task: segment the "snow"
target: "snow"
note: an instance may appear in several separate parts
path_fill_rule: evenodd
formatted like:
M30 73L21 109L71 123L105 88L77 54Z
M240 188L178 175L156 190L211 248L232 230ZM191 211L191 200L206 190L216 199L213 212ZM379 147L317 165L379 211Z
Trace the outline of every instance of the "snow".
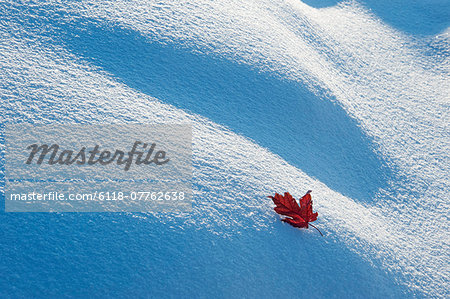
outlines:
M408 8L396 1L225 1L176 1L164 3L137 0L133 1L104 1L13 3L1 4L0 80L2 127L9 123L110 123L114 122L167 123L189 122L193 125L194 202L192 213L170 214L1 214L2 251L0 294L6 296L54 295L131 297L165 296L226 297L247 296L384 297L449 297L448 157L449 147L448 18L445 1L415 2ZM299 231L279 222L266 195L287 191L298 198L311 188L315 208L319 213L317 225L325 234L324 239L314 230ZM401 19L395 17L392 7L405 8Z

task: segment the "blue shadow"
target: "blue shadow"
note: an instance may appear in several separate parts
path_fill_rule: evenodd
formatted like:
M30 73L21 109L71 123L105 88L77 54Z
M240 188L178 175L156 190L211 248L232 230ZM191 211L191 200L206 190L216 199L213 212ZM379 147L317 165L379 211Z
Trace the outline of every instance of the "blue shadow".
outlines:
M362 3L368 7L375 14L380 17L383 21L397 29L406 33L414 35L434 35L440 33L450 26L450 1L446 0L433 0L429 1L417 0L406 1L398 0L381 1L377 0L363 0Z
M450 1L446 0L432 0L428 1L418 0L405 1L401 0L360 0L359 2L366 7L386 23L391 26L399 30L409 34L422 36L435 35L440 33L450 26ZM342 0L300 0L304 3L312 7L319 8L330 7L342 2Z
M183 219L163 221L148 215L149 219L144 221L119 213L0 213L0 227L4 229L0 249L2 253L0 268L2 275L0 282L0 297L5 298L163 298L274 298L278 297L295 298L345 298L352 297L385 298L411 298L414 294L404 287L397 284L393 276L367 262L343 245L321 237L317 232L312 234L295 229L276 220L273 224L273 232L265 230L241 229L239 234L227 239L203 229L184 227Z
M334 6L343 0L299 0L302 2L312 7L317 8L323 8L327 7Z
M360 200L369 200L380 187L384 187L390 174L383 160L374 153L372 142L361 130L353 119L331 98L314 94L302 83L285 80L269 74L259 72L251 67L208 55L194 54L189 50L171 45L165 45L145 38L135 32L120 28L105 28L93 22L86 20L75 24L59 26L60 35L55 42L62 43L71 51L110 73L129 86L177 107L202 115L243 135L249 137L307 173L323 182L336 191Z

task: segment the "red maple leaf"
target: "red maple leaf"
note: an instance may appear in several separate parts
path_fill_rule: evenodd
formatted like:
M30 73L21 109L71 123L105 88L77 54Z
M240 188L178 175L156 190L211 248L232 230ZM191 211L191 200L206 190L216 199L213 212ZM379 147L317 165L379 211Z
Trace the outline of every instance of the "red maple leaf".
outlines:
M310 222L317 220L318 213L313 213L312 206L311 191L310 189L299 201L301 206L299 206L294 198L288 192L284 193L284 197L280 194L276 193L275 196L267 196L272 199L276 206L274 209L277 213L286 216L282 221L286 222L295 227L306 228L310 225L319 231L322 236L324 235L313 225Z

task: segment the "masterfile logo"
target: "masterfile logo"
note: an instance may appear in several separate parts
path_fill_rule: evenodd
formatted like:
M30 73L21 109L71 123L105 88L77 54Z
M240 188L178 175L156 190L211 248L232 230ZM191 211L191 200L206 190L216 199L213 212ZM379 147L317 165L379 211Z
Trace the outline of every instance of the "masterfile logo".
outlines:
M44 144L41 145L35 144L30 145L26 148L30 150L30 154L25 164L31 164L35 160L35 164L42 164L48 155L47 163L50 165L70 165L74 164L81 165L94 165L98 163L101 165L106 165L115 162L119 165L124 165L124 170L128 171L133 163L134 157L136 157L135 164L139 165L143 164L147 165L154 163L157 165L162 165L169 162L170 158L166 158L166 151L162 150L158 150L153 156L156 147L156 143L152 143L149 147L147 143L139 141L135 141L130 151L126 152L119 150L112 151L107 150L99 151L100 146L98 144L94 146L92 150L88 150L84 146L76 153L72 150L67 149L60 151L60 146L57 144L50 145ZM142 149L140 152L138 149L141 144Z
M175 209L189 210L191 206L192 153L191 149L192 139L192 130L190 125L182 124L162 124L154 125L132 124L96 125L46 125L16 124L6 128L6 192L5 211L10 212L48 212L53 211L98 212L106 211L117 212L168 210Z

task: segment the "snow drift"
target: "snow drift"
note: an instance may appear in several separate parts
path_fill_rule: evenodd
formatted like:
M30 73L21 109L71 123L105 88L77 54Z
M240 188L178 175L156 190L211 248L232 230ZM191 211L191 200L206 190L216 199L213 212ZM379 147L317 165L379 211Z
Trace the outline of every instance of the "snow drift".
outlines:
M318 297L341 296L448 296L448 209L448 121L448 16L434 13L446 5L438 0L430 14L445 21L430 23L426 14L418 18L416 9L404 8L426 27L391 21L387 2L328 1L326 6L316 1L238 1L154 2L134 1L31 2L2 4L0 59L2 124L25 122L37 123L190 122L194 127L194 212L187 214L119 214L75 215L1 214L4 232L1 295L49 295L172 296L305 296L311 293ZM297 198L313 188L314 201L326 239L308 231L299 232L279 222L266 195L288 191Z

